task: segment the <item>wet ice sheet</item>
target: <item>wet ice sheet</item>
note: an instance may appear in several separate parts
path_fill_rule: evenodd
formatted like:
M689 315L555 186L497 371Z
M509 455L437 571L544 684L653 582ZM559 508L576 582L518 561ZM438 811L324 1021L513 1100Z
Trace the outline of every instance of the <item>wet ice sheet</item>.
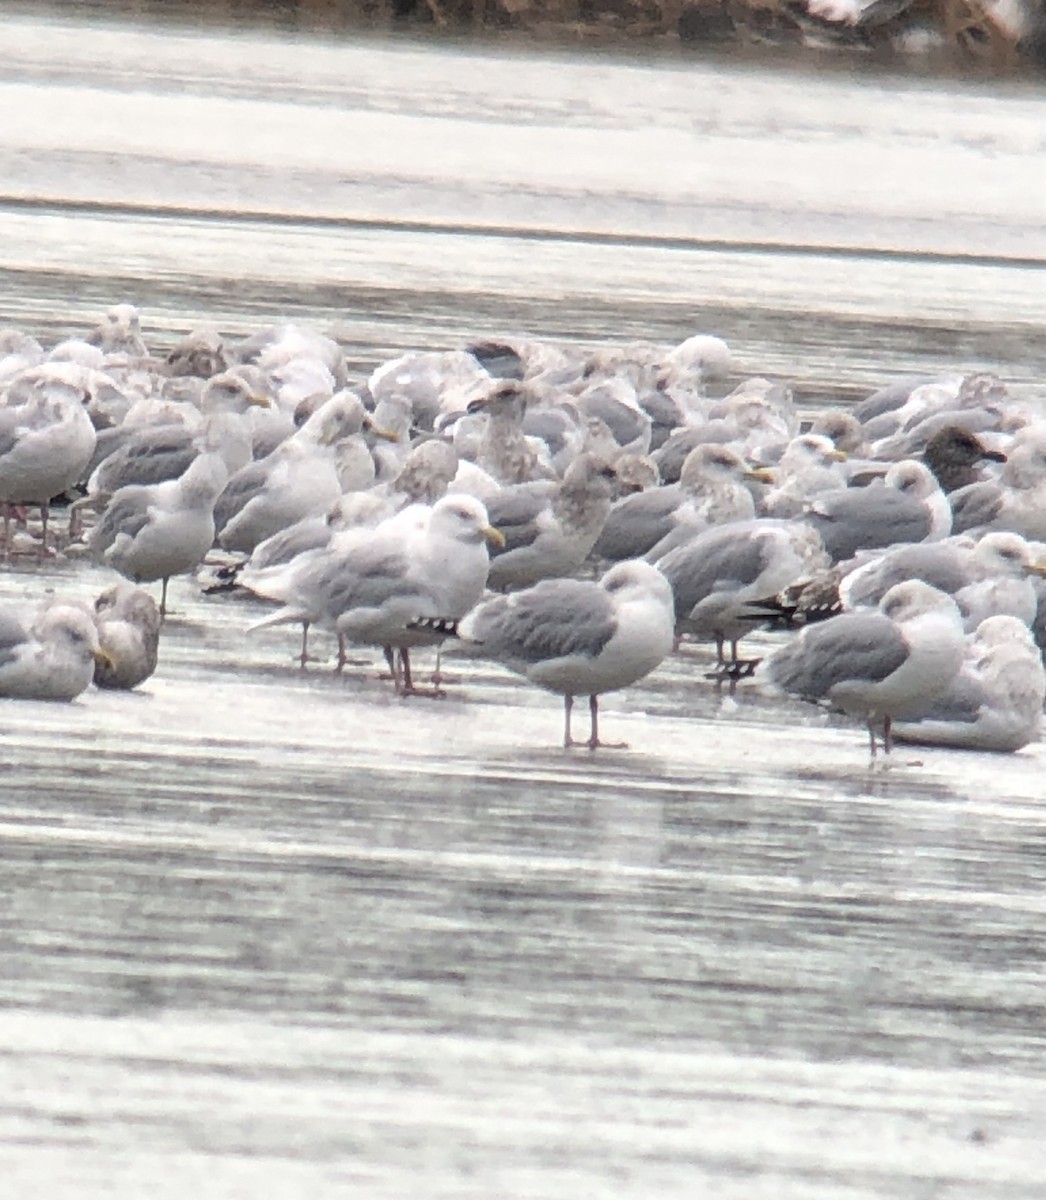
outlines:
M554 1033L525 1042L486 1036L363 1034L332 1028L289 1028L265 1022L44 1020L17 1016L5 1031L18 1044L0 1046L0 1078L15 1095L29 1090L38 1106L31 1120L6 1118L7 1132L26 1139L7 1159L9 1185L32 1188L46 1152L49 1180L82 1196L103 1195L117 1176L130 1194L182 1197L187 1181L202 1195L339 1195L353 1189L378 1198L413 1194L423 1178L427 1197L648 1196L849 1197L1036 1196L1044 1163L1038 1122L1028 1117L1045 1099L1041 1083L985 1073L847 1066L687 1052L665 1044L618 1048ZM161 1150L162 1170L154 1156L128 1152L128 1140Z
M861 730L739 691L732 700L699 677L706 660L674 659L646 683L606 702L605 730L633 743L627 752L561 751L559 702L493 669L465 663L447 701L396 700L368 665L337 679L324 668L296 669L292 630L246 635L256 604L203 597L179 583L156 677L138 694L89 692L74 706L2 703L4 807L0 819L6 960L0 999L18 1009L0 1031L0 1072L10 1103L0 1157L15 1177L37 1169L36 1148L77 1196L104 1193L116 1161L129 1161L129 1188L169 1189L168 1168L208 1173L208 1195L229 1196L262 1177L325 1196L353 1182L375 1196L400 1194L417 1171L430 1172L432 1195L691 1195L698 1184L723 1195L932 1196L1032 1195L1041 1173L1041 937L1044 923L1040 745L1014 756L902 751L891 769L870 771ZM45 586L90 596L109 575L80 565L5 575L0 599L39 594Z

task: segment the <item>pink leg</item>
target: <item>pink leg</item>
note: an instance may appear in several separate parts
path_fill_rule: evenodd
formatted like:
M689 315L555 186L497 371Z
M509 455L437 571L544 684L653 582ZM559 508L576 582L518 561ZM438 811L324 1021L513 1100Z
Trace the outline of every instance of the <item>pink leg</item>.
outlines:
M563 748L569 748L575 744L571 735L571 723L573 704L573 696L567 693L564 697L564 718L565 720Z
M430 698L443 698L447 695L438 685L430 689L418 689L413 683L408 648L402 648L399 652L399 656L402 667L403 681L402 686L399 690L399 694L405 696L418 696Z
M594 750L598 748L611 749L628 749L628 744L623 742L617 743L607 743L600 741L598 731L598 695L591 695L589 699L590 719L590 737L587 743L589 749Z
M391 646L386 645L382 647L384 656L389 668L389 675L393 681L396 693L401 695L401 681L399 660L395 651Z
M41 541L38 551L37 557L38 561L42 561L46 556L48 552L48 537L49 507L49 503L41 503L40 507L41 515Z

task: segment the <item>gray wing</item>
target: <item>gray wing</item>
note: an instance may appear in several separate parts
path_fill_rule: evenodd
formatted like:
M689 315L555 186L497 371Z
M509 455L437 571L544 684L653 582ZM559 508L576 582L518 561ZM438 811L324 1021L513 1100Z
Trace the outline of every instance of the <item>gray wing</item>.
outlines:
M214 515L216 534L220 534L225 527L249 502L253 497L263 491L269 475L268 459L263 459L248 464L236 472L229 480L220 494L214 508Z
M17 409L0 408L0 456L6 455L14 447L16 440L15 431L20 423Z
M596 416L605 422L619 446L624 446L643 435L650 425L650 419L645 413L637 411L598 386L581 396L577 403L579 408L589 416Z
M377 608L393 597L424 596L424 591L409 576L410 565L402 545L382 540L356 546L344 554L322 560L301 589L307 591L314 587L322 595L322 606L334 617L358 608Z
M597 656L613 635L617 625L612 600L598 585L574 580L558 579L545 581L524 592L490 601L478 609L468 623L468 638L491 657L530 665L572 655Z
M104 553L121 533L134 538L149 521L148 509L152 499L152 492L143 486L131 485L116 491L91 536L91 549L96 555Z
M627 496L613 506L593 551L593 557L616 561L643 556L673 529L672 515L682 500L678 486L669 486Z
M953 511L953 534L991 524L1003 507L1004 493L997 483L987 481L970 484L951 492L948 497Z
M305 518L271 536L256 547L250 559L250 568L255 571L269 567L287 564L300 554L327 546L331 539L332 529L325 516Z
M877 614L844 614L819 625L806 627L791 643L773 655L767 664L771 679L786 691L809 700L824 699L837 684L849 681L878 682L888 677L905 662L909 654L909 647L897 626L885 616Z
M183 426L165 425L135 432L116 450L103 461L98 471L97 485L98 491L111 492L129 484L149 485L180 477L196 456L197 452L192 436Z
M14 660L17 655L19 647L28 641L28 635L20 619L13 613L5 611L0 611L0 668Z
M652 426L651 449L656 449L663 445L673 431L682 424L683 416L678 403L666 393L655 390L649 390L639 395L638 402L643 411L651 418Z
M954 680L945 693L937 698L929 709L921 715L920 720L973 724L977 722L985 698L983 689L978 682L963 672Z
M526 435L541 438L549 448L550 455L554 457L568 447L567 437L576 429L576 422L572 421L565 413L557 409L540 409L527 411L523 423L523 430Z
M931 531L931 515L925 504L891 488L872 487L848 489L822 496L805 518L821 535L827 552L836 561L851 557L859 550L885 547L900 543L921 541Z
M889 588L898 583L915 578L920 579L948 594L953 594L969 582L969 578L954 547L934 544L915 544L890 552L870 569L848 584L845 579L841 591L848 606L876 605Z
M547 508L557 485L551 482L541 482L534 484L523 484L504 488L486 503L490 524L499 530L505 538L505 546L491 549L492 557L533 543L540 532L536 522L541 512Z
M652 456L659 468L662 480L667 483L676 483L680 477L682 465L689 453L699 444L707 439L703 428L685 427L672 432Z
M685 620L698 603L717 592L737 591L755 582L765 569L770 548L766 540L746 522L732 526L719 527L697 537L667 555L656 564L671 584L675 601L677 621Z
M935 382L934 376L904 379L885 385L854 406L852 410L854 416L860 423L864 424L880 416L894 411L905 403L916 388L924 384Z

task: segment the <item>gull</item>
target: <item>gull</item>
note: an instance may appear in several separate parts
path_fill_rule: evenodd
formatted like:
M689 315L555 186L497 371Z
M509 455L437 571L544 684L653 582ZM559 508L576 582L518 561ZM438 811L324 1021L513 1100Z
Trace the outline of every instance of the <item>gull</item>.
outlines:
M616 564L597 582L565 579L543 580L534 587L484 602L456 625L455 634L466 653L493 659L538 686L564 696L564 747L575 746L570 725L575 695L589 696L590 736L584 744L592 751L601 746L598 727L598 698L603 693L629 686L652 672L670 651L673 643L673 608L671 587L655 566L635 559Z
M583 451L569 466L562 481L541 481L505 488L486 502L491 522L504 536L504 549L496 551L491 561L489 584L495 591L529 586L542 579L570 575L581 567L602 530L611 507L611 481L616 477L613 468L598 456Z
M97 465L88 482L88 493L94 503L107 498L120 487L131 484L150 485L181 476L205 443L214 449L221 449L230 473L251 462L251 431L246 418L254 407L270 408L270 398L254 389L240 375L224 372L209 379L201 391L199 417L192 409L190 423L172 423L167 414L161 414L160 423L131 428L122 443Z
M84 340L90 345L98 346L105 354L120 354L132 357L144 357L149 353L141 336L139 312L134 305L123 303L108 308L103 321L88 333Z
M858 550L885 547L896 543L940 540L951 532L952 516L951 507L930 470L917 460L903 460L890 467L881 481L877 480L865 487L853 487L822 493L807 506L805 518L821 535L826 550L835 561L851 558Z
M369 419L358 397L343 391L322 405L295 434L264 459L249 463L230 477L215 506L215 522L221 547L250 554L261 541L304 517L327 511L342 496L335 445L343 438L356 434Z
M756 675L768 688L809 701L827 704L867 721L871 755L875 757L879 738L887 755L892 747L892 723L895 718L918 718L949 685L962 667L965 645L960 612L951 598L920 580L908 580L887 590L876 613L843 613L820 624L804 627L790 643L763 661Z
M1046 679L1041 654L1027 625L1010 615L995 615L984 620L967 640L965 656L959 672L944 692L937 697L918 720L894 722L893 731L896 740L920 744L995 751L1015 751L1039 738L1046 690Z
M972 432L959 426L949 424L939 430L928 440L921 458L934 474L945 493L951 493L960 488L980 481L983 477L979 467L986 462L1006 463L1007 457L1004 453L986 445Z
M95 560L110 566L135 583L162 581L160 613L165 616L167 588L170 577L188 572L197 567L214 542L214 504L227 479L227 471L221 454L210 452L198 456L180 478L149 486L129 485L115 492L90 537L89 545Z
M676 633L715 641L719 669L733 673L746 665L738 657L738 641L754 627L753 606L828 565L818 534L804 523L759 518L711 528L671 551L656 563L673 589ZM728 663L724 650L726 641L731 643L731 656Z
M963 616L967 632L973 632L986 617L1005 613L1017 617L1030 627L1036 613L1037 595L1032 576L1046 576L1046 562L1039 560L1033 547L1021 536L1003 530L986 534L974 544L965 539L929 544L898 545L844 575L839 584L839 598L845 609L874 608L892 585L915 577L954 597Z
M255 577L250 585L256 594L282 603L278 611L254 624L251 629L286 623L319 624L351 643L382 646L399 694L417 693L410 675L409 650L411 646L436 644L442 637L415 624L423 618L460 619L483 595L489 564L487 542L498 543L502 536L490 526L486 510L480 501L461 495L446 495L429 510L415 505L374 529L352 530L327 549L312 551L263 579Z
M841 464L847 457L827 435L809 433L796 436L788 442L773 471L773 485L763 498L761 508L766 515L783 519L799 518L808 504L821 494L846 487L847 479Z
M729 447L715 444L696 446L686 458L677 484L654 488L625 497L614 504L592 552L593 558L617 561L637 557L655 561L671 549L710 526L755 518L753 495L745 483L749 480L766 481L769 477L765 471L751 469L737 453Z
M475 462L503 485L521 484L542 476L538 456L523 431L523 421L532 397L530 389L517 382L508 381L499 383L486 394L471 401L466 410L469 415L486 414L487 418L479 438Z
M96 663L108 664L108 658L100 646L96 627L90 614L77 604L53 603L44 607L28 630L14 611L0 610L0 696L9 698L72 701L92 683Z
M85 393L79 383L75 370L64 364L48 364L23 371L11 385L0 411L0 502L4 507L4 558L9 556L11 547L10 532L11 505L32 504L40 506L42 521L41 555L46 552L50 501L80 480L94 450L97 435L84 408Z
M207 379L225 372L228 366L220 334L212 328L203 327L194 330L180 339L167 355L165 361L168 372L173 377L193 377Z
M151 676L156 669L162 616L156 603L147 592L128 583L121 582L98 596L94 605L99 641L106 657L95 664L94 681L98 688L127 690L132 689Z
M955 532L982 531L989 529L1007 529L1034 540L1046 540L1046 430L1041 425L1028 427L1014 438L997 481L984 480L955 490L949 497L955 516Z

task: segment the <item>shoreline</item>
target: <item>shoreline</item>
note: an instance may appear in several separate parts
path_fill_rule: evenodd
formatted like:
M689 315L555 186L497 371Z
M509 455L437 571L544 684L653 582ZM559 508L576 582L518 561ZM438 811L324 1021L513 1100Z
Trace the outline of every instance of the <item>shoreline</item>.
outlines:
M46 7L56 16L88 16L183 25L204 22L210 27L269 29L310 34L397 33L413 37L429 34L469 39L506 38L545 47L642 46L652 50L710 52L750 51L820 66L834 54L917 75L931 71L983 74L1039 73L1046 65L1046 7L1035 0L118 0L114 3L50 0ZM41 5L18 0L3 6L8 12L40 15Z

